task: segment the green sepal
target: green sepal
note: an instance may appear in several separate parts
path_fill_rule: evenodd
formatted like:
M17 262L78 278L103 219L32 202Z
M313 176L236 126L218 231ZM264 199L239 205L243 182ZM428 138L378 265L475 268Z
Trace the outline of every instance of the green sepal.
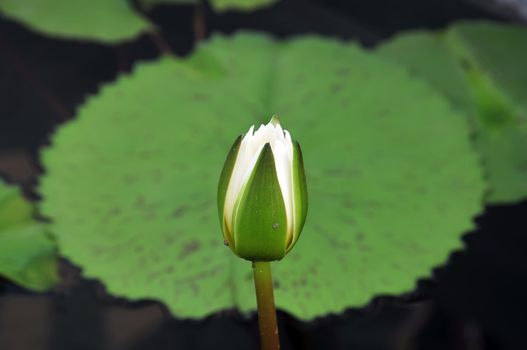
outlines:
M234 214L234 236L236 244L234 251L239 257L252 261L270 261L283 259L286 250L285 243L287 231L287 218L285 206L276 171L274 157L270 144L265 144L251 175L242 192L242 196Z
M226 158L219 180L217 198L218 212L221 226L223 231L224 237L231 246L232 244L232 234L228 229L225 224L223 215L225 203L226 194L236 160L242 139L243 139L243 135L240 135L235 141L232 146Z
M292 182L293 190L293 205L294 217L292 237L286 242L287 252L289 252L295 244L299 237L305 222L307 216L308 206L308 196L305 172L303 158L300 146L298 142L294 141L293 146L293 184Z

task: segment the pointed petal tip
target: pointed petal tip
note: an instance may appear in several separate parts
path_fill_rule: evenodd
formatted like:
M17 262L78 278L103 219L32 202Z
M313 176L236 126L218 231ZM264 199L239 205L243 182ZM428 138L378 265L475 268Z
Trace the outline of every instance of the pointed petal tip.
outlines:
M261 153L268 152L269 150L272 154L272 147L270 142L266 142L263 147Z
M298 154L302 160L303 163L303 159L302 150L299 142L295 140L292 140L293 152Z
M242 133L242 137L249 136L253 136L255 127L256 126L252 125L244 136Z
M278 116L278 114L277 116L276 114L272 116L270 122L268 123L274 126L280 125L280 120Z

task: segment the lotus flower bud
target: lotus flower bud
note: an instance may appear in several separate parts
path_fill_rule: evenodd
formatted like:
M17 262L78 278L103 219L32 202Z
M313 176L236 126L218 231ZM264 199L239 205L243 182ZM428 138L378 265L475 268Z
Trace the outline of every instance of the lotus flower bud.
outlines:
M307 192L303 161L300 147L297 141L293 142L288 131L282 129L277 118L273 117L267 125L262 125L255 131L253 126L235 141L227 157L220 178L218 190L218 209L225 242L235 254L242 258L252 261L270 261L282 259L292 248L298 240L306 218L307 210Z

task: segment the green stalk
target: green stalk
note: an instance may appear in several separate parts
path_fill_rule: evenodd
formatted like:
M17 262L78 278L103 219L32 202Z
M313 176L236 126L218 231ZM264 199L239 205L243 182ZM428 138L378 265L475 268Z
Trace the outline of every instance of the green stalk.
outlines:
M257 301L260 337L261 350L276 350L280 349L279 338L273 292L273 286L270 262L253 262L253 271Z

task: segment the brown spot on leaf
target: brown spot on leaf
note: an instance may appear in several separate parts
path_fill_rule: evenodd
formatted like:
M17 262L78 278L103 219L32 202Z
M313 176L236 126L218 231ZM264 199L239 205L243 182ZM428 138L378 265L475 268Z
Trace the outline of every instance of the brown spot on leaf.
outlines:
M144 197L145 196L141 196L137 197L135 202L134 205L139 208L143 208L145 205L146 201Z
M340 215L339 218L341 220L345 223L351 226L355 225L355 223L356 223L354 219L348 216L344 215Z
M214 203L216 202L209 200L201 202L199 205L198 205L194 207L196 210L200 211L205 210L213 206ZM192 196L198 196L202 195L199 193L197 193Z
M326 175L331 176L329 177L340 176L345 175L345 171L343 169L339 168L330 168L332 169L328 169L325 171Z
M191 285L190 285L193 295L196 296L199 294L199 288L197 284L195 283L191 283Z
M364 239L365 238L364 233L360 232L356 234L355 238L358 242L362 242Z
M304 287L307 285L307 281L305 277L303 277L299 280L295 280L293 283L293 285L295 288Z
M354 206L353 202L349 199L345 199L342 203L344 207L350 209L348 208L353 208Z
M147 282L152 282L157 279L158 279L159 275L160 277L160 272L156 272L154 271L150 273L149 273L146 278Z
M391 116L392 114L391 110L387 109L383 109L385 110L381 110L378 114L378 117L382 118Z
M164 177L164 173L161 171L162 170L157 168L152 171L152 176L156 182L159 182L163 181Z
M427 192L428 194L428 190L427 188L423 186L420 186L416 188L416 193L422 195L426 194Z
M186 205L182 205L174 210L172 214L172 217L176 218L180 217L188 211L188 207Z
M336 74L340 77L340 76L344 76L349 75L351 71L350 67L341 67L336 70Z
M109 214L114 215L116 215L120 213L121 212L120 208L116 207L113 207L109 212Z
M333 233L331 233L326 229L320 225L315 224L314 227L318 234L319 234L330 244L333 249L348 249L349 247L349 243L339 241L334 237L339 236Z
M366 252L372 251L372 249L370 245L365 244L361 244L359 248L361 251Z
M194 254L194 253L200 249L200 245L199 241L195 240L186 243L182 248L178 256L178 259L184 259L190 255Z
M193 99L197 101L207 101L209 100L209 96L205 94L201 93L194 93L192 96Z
M121 212L120 208L116 207L112 207L101 219L101 220L103 223L107 223L110 219L117 215Z
M343 87L342 84L338 83L333 83L335 84L330 85L329 90L332 93L336 93L342 90Z

